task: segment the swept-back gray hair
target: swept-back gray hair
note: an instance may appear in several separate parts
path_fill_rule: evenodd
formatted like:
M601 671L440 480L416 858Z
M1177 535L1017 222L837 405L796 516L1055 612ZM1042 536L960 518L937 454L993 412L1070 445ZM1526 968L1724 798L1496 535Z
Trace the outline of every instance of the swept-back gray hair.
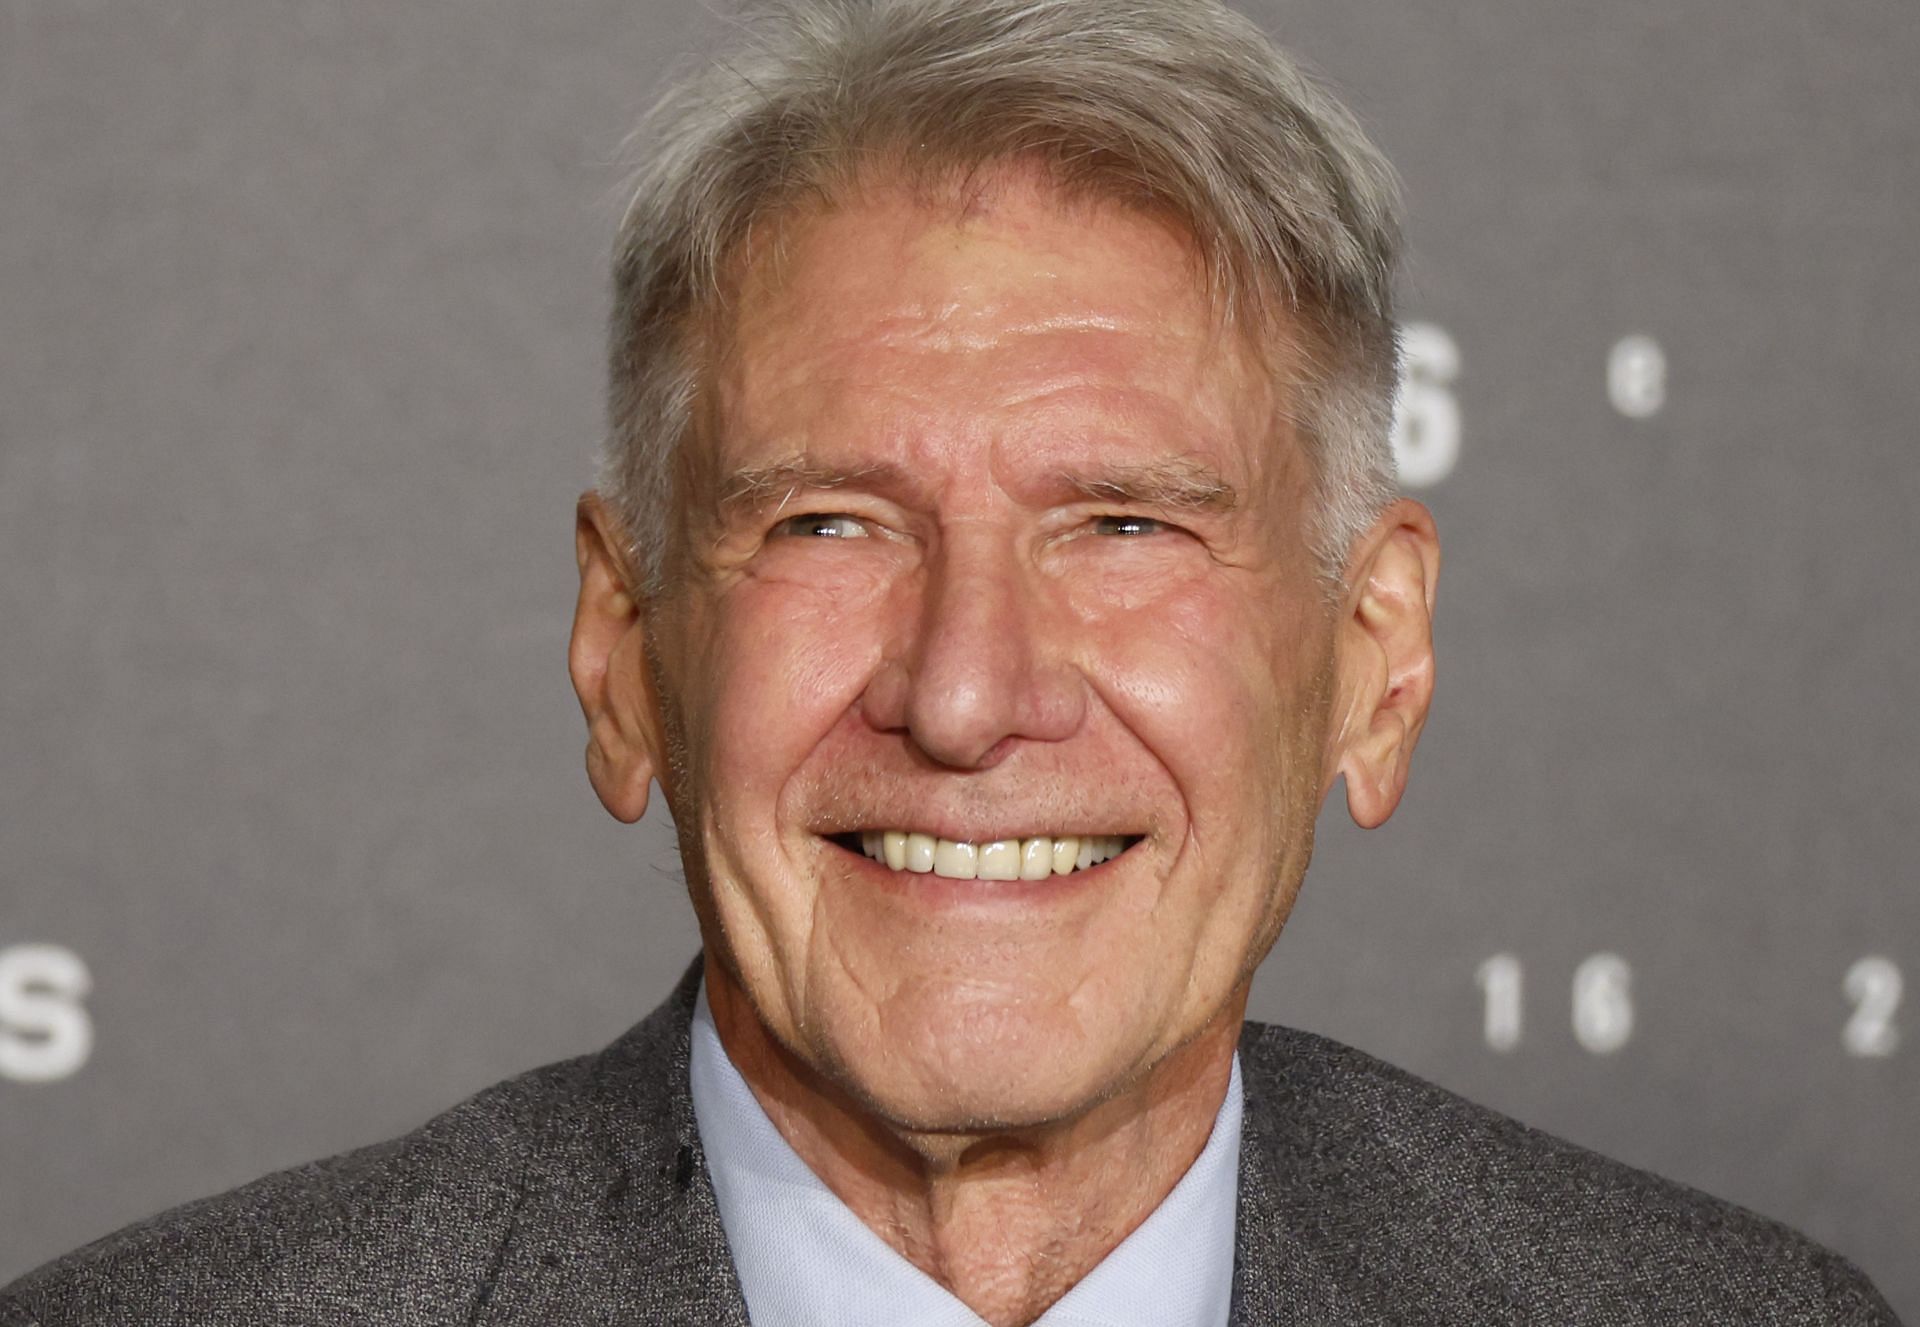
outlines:
M1394 173L1349 114L1244 19L1214 0L784 0L743 23L751 44L672 89L634 135L642 164L616 240L610 342L610 429L600 490L624 525L634 569L650 592L662 588L676 452L694 417L701 328L721 310L729 261L751 229L804 199L831 198L876 169L930 181L1015 159L1042 164L1063 187L1160 210L1185 225L1203 259L1216 306L1259 336L1292 334L1292 377L1282 394L1313 461L1318 491L1312 543L1323 577L1338 586L1350 544L1394 494L1389 432L1398 365L1390 286L1400 238Z

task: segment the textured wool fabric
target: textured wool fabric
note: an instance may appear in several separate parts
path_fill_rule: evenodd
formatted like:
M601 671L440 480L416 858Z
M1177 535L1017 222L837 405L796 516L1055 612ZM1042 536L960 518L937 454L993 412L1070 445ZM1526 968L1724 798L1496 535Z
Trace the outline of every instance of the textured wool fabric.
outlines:
M694 1012L689 1086L722 1222L755 1327L984 1327L984 1320L880 1238L817 1177L777 1130L725 1051L702 989ZM1234 1237L1243 1092L1238 1060L1204 1149L1162 1202L1117 1247L1036 1321L1033 1327L1228 1327L1232 1290Z
M0 1291L4 1327L545 1327L748 1327L689 1101L688 1059L698 964L667 1003L606 1051L536 1071L486 1091L404 1138L289 1171L155 1217L58 1260ZM1232 1322L1238 1327L1418 1324L1578 1324L1586 1327L1895 1326L1893 1312L1852 1265L1778 1224L1543 1135L1325 1038L1248 1023L1240 1044L1245 1096Z

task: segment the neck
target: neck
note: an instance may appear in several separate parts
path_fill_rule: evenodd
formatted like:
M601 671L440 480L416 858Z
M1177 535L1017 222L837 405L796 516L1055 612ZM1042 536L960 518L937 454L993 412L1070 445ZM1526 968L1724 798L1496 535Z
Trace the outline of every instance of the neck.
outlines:
M1247 994L1245 984L1200 1034L1117 1092L1067 1119L1007 1134L922 1134L893 1126L771 1038L739 986L709 954L705 970L708 999L722 1044L777 1130L814 1173L875 1233L994 1327L1017 1327L1032 1322L1113 1250L1161 1203L1205 1147L1231 1078L1231 1065Z

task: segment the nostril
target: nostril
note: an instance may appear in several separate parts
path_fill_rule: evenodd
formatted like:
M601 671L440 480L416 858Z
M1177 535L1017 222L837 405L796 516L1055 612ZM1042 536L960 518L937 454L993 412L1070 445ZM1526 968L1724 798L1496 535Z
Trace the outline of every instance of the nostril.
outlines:
M908 728L908 702L911 685L911 678L904 664L897 660L888 660L878 668L862 693L859 704L860 713L868 725L878 732L896 732Z
M1021 738L1010 735L1002 738L977 759L970 763L969 768L977 770L985 770L994 767L1009 756Z

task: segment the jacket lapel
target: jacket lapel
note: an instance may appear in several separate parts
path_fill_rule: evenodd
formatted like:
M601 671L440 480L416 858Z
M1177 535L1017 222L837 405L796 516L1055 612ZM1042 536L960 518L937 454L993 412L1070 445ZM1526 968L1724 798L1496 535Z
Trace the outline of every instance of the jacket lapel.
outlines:
M1247 1024L1240 1043L1245 1097L1239 1179L1232 1327L1347 1327L1388 1322L1358 1301L1316 1250L1316 1245L1351 1222L1371 1220L1368 1212L1345 1210L1337 1198L1341 1187L1322 1171L1328 1163L1296 1105L1284 1052L1278 1054L1259 1024Z
M524 1177L518 1210L475 1324L522 1327L560 1323L615 1327L748 1327L746 1309L725 1240L693 1117L688 1081L690 1022L701 967L697 961L667 1002L605 1052L574 1062L571 1074L556 1085L541 1141Z

